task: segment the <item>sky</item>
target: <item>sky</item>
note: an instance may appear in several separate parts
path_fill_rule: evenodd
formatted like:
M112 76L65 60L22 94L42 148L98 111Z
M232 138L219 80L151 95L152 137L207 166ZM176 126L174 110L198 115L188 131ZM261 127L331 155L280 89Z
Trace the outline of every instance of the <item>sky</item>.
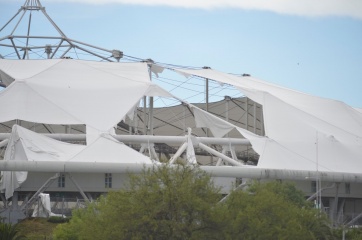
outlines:
M259 79L313 95L339 100L358 108L362 108L362 1L358 0L189 0L132 0L61 0L42 0L41 2L50 16L68 37L108 49L119 49L127 55L145 59L150 58L157 62L186 66L200 67L207 66L223 72L238 74L247 73ZM25 0L0 0L0 28L18 11ZM46 29L41 23L31 31L40 31ZM0 31L0 38L5 35Z

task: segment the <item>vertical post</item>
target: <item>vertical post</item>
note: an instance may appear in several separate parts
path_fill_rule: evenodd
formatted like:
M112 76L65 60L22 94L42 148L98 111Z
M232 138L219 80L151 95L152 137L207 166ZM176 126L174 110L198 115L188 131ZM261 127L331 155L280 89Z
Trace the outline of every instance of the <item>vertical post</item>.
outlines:
M245 97L245 106L246 104L245 109L246 121L245 122L246 126L245 129L248 130L248 111L249 113L248 104L248 99L249 98Z
M246 119L245 123L246 125L245 129L248 130L248 124L249 126L248 119L249 110L248 105L248 97L245 97L245 111ZM247 160L249 157L249 148L250 147L246 146L246 150Z
M149 99L149 105L150 103L149 110L149 134L152 135L153 135L153 107L154 101L153 96L150 96ZM151 59L147 59L149 70L149 77L151 82L152 80L152 72L151 70L152 64L155 62Z
M205 81L205 98L206 108L206 112L209 112L208 106L209 104L209 79L206 78ZM206 137L208 137L208 127L206 130Z
M339 187L340 183L336 183L335 187L336 189L333 205L332 211L330 213L330 219L333 225L337 226L337 216L338 208L339 192Z
M316 149L316 192L317 190L316 201L317 207L321 212L321 191L320 193L321 185L321 180L319 174L318 154L318 131L316 131L316 143L315 141Z
M229 121L229 103L231 99L231 97L229 96L225 96L226 103L225 104L226 109L225 114L225 119L228 123ZM226 137L229 137L229 133L227 133Z
M205 97L206 107L206 111L209 112L209 107L208 109L209 105L209 80L207 77L205 80ZM212 165L213 161L213 157L214 156L210 155L210 165ZM206 137L210 136L209 135L209 131L207 127L206 129ZM203 69L208 70L206 69L211 69L210 67L204 66Z
M143 114L144 130L144 135L147 135L147 119L146 121L147 115L146 113L147 109L147 99L145 95L143 98Z
M136 110L135 116L133 120L134 126L134 134L137 135L138 133L138 107L139 107L138 105L136 109L135 112Z
M256 135L256 121L257 123L256 119L257 121L256 116L256 103L257 102L253 101L254 102L253 107L254 122L254 132Z
M185 121L186 117L186 105L183 101L182 103L183 109L183 134L187 133L186 132L186 125Z
M12 208L14 209L18 209L19 205L18 207L18 192L16 191L13 192L12 201Z
M263 106L260 106L260 124L261 122L260 127L260 133L261 133L260 135L264 136L265 134L264 124L263 111Z
M207 78L205 78L205 99L206 109L204 109L208 112L209 112L209 108L208 110L209 104L209 79ZM204 66L203 69L211 69L210 67ZM208 129L206 129L206 137L208 137Z
M154 104L153 99L153 97L149 97L150 108L149 111L149 134L152 135L153 135L153 102Z

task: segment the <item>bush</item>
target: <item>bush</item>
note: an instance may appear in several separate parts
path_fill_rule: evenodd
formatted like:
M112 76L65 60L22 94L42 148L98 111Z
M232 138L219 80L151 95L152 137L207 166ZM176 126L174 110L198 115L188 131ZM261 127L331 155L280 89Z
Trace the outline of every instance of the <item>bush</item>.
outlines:
M17 226L18 225L14 225L6 223L0 223L0 240L15 240L26 239L25 236L19 234L19 230Z
M53 223L64 223L69 222L69 218L62 217L58 216L52 216L50 217L49 217L47 221Z

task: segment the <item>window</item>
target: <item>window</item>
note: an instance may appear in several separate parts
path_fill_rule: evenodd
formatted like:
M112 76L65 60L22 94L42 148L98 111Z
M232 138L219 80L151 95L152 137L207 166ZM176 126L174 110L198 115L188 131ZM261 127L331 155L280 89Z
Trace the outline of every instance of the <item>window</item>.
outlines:
M64 188L65 186L65 174L60 174L58 178L58 187L60 188Z
M350 183L345 183L345 192L346 194L350 194Z
M311 191L312 193L316 193L317 191L316 181L312 181L311 184Z
M110 173L105 173L105 188L112 188L112 174Z

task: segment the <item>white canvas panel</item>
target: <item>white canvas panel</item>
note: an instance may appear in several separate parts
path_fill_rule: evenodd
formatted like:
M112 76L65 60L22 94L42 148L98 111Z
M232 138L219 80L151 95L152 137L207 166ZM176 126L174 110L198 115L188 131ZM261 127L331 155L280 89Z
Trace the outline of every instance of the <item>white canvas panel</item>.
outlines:
M8 87L0 92L0 122L5 122L10 120L19 119L25 120L33 122L42 122L47 123L60 124L64 123L71 124L82 124L82 121L73 116L65 111L61 108L39 94L30 87L26 82L22 81L16 81Z
M150 158L138 152L115 139L111 136L106 134L102 134L93 142L85 148L66 161L83 162L111 162L128 163L151 164L152 162Z
M169 97L175 97L167 91L162 88L159 86L155 84L151 84L147 91L146 91L145 95L148 96L152 96Z
M80 162L111 162L128 163L151 164L152 160L148 157L130 148L124 144L118 141L109 135L105 134L100 135L97 139L87 146L83 145L66 143L47 137L14 124L4 158L4 161L20 160L25 161L34 161L40 163L46 161L69 162L67 161ZM5 191L6 198L10 198L16 188L17 188L27 179L27 172L17 172L7 171L2 173L2 180L0 188Z
M209 129L212 133L214 137L222 137L224 136L233 129L235 128L235 126L230 124L227 122L210 114L192 105L189 106L193 109L193 110L195 118L196 126L200 128L205 127Z
M47 60L10 60L0 59L0 72L2 72L9 76L13 79L27 79L32 77L41 72L42 72L59 63L63 59L52 59L51 61ZM10 81L9 84L11 83Z
M361 114L361 118L362 116L362 108L353 108Z
M119 162L148 163L152 163L152 161L146 156L130 148L112 137L108 134L102 134L89 145L72 144L56 140L34 132L17 125L14 125L11 136L13 140L9 141L7 151L12 154L9 160L14 159L23 160L18 158L18 149L25 152L25 157L29 161L64 161L109 162ZM16 145L12 147L15 143L21 145Z
M362 147L362 116L360 111L339 101L313 96L264 82L251 77L243 77L222 73L209 69L194 70L184 69L177 69L177 71L190 75L195 75L233 85L251 99L263 105L263 114L266 138L258 138L238 128L243 135L251 141L254 149L260 156L258 166L267 168L307 170L323 170L327 171L361 173ZM208 123L209 127L214 124ZM217 126L220 121L216 121Z
M232 130L235 129L243 136L250 141L253 148L257 153L261 154L264 150L266 142L270 141L270 139L266 137L257 135L245 129L238 127L203 110L193 105L189 104L190 108L193 110L195 118L196 126L202 128L200 127L205 127L209 129L215 137L223 137Z
M344 103L336 100L328 99L310 95L262 81L258 79L249 76L243 77L224 73L209 69L192 70L190 69L177 69L178 72L182 72L190 75L194 75L210 79L224 83L230 84L236 87L247 96L253 100L263 105L267 104L264 98L264 93L268 93L296 108L306 112L320 119L344 130L362 137L362 116L360 112Z
M8 107L0 109L2 113L0 121L8 121L16 118L29 121L53 124L75 124L77 123L86 124L98 130L106 132L118 122L125 117L126 113L139 101L150 88L154 89L149 79L148 69L146 63L104 63L66 59L58 60L7 60L1 59L0 70L2 65L11 65L11 67L5 67L2 71L10 70L7 74L15 76L15 82L11 85L17 85L20 80L25 86L21 87L23 98L23 102L19 103L13 95L20 94L18 92L19 87L0 92L0 103ZM28 68L21 69L26 62L31 65L44 64L43 68L37 67L38 71L31 71L27 74L16 75L16 71L26 72ZM24 101L30 100L34 102L30 104L28 109L24 107ZM38 115L38 108L36 103L40 104L42 108L42 114ZM53 66L48 62L54 62ZM25 63L17 63L20 61ZM56 115L52 114L54 111Z

